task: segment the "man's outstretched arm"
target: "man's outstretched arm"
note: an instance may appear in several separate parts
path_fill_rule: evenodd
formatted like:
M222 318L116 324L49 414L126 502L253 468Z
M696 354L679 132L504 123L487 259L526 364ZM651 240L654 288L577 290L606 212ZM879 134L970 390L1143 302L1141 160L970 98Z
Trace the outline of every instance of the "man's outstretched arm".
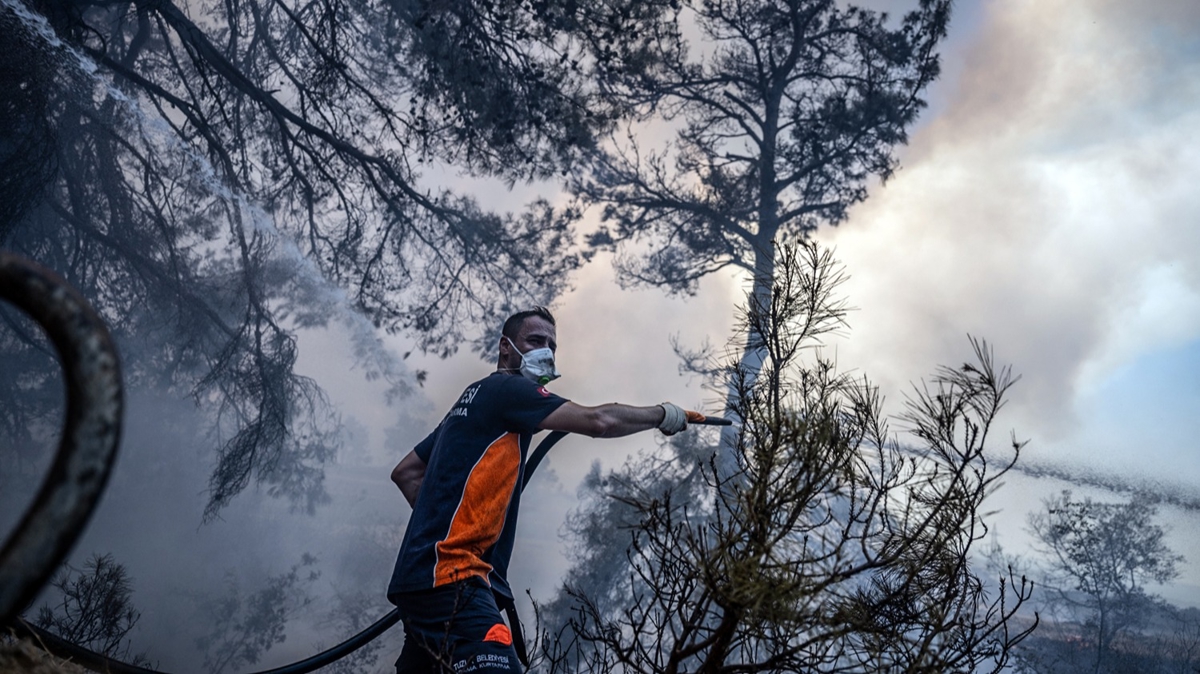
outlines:
M425 475L426 463L419 457L415 451L411 451L396 465L391 474L391 479L399 488L410 506L415 506L415 502Z
M539 425L542 430L563 431L603 438L619 437L660 427L665 432L674 433L686 427L686 421L682 418L683 410L669 403L645 407L634 406L617 403L610 403L592 407L587 407L571 402L566 402L545 418ZM673 416L669 423L664 420L669 415Z

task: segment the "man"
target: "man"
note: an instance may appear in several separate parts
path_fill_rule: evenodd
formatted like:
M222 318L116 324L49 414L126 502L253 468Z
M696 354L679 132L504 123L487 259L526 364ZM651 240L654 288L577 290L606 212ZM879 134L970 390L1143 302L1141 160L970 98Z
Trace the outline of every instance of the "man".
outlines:
M440 674L444 672L521 673L512 634L499 613L500 604L511 606L513 595L505 577L513 544L526 455L532 435L539 430L565 431L596 437L618 437L656 428L669 435L687 428L687 412L669 402L645 408L613 403L588 408L548 392L543 385L558 376L553 359L557 347L554 317L544 307L509 316L499 337L497 371L468 386L438 427L397 464L391 477L414 510L400 550L388 592L389 599L400 608L405 627L405 645L396 665L399 674Z

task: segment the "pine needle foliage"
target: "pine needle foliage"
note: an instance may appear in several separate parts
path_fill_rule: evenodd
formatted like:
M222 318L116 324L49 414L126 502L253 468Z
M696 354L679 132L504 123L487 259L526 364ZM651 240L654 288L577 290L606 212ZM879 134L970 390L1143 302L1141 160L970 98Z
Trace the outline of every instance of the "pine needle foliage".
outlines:
M766 355L760 371L746 372L734 356L717 386L736 390L738 473L721 483L709 447L706 457L696 446L667 459L647 458L591 482L593 498L576 517L577 523L615 514L629 545L623 561L599 559L604 549L577 548L577 562L558 601L545 608L541 666L548 672L710 673L807 672L967 673L1002 670L1012 650L1030 631L1015 628L1015 614L1033 589L1024 578L1000 578L998 586L984 582L971 565L971 552L988 531L982 520L983 501L1018 458L1022 444L1011 439L1006 459L996 461L990 435L1005 395L1015 380L1007 367L998 367L986 342L972 339L975 360L956 368L942 368L908 397L899 434L889 430L878 391L865 379L842 373L820 348L822 336L843 329L847 307L833 292L845 277L830 252L812 243L781 247L768 304L750 301L741 314L741 333L758 336Z

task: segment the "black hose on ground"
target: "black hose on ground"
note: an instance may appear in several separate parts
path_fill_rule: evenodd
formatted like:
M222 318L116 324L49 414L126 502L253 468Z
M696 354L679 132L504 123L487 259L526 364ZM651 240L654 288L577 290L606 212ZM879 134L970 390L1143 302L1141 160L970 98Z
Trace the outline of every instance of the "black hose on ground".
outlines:
M164 674L163 672L125 663L94 652L67 641L23 620L18 620L10 627L16 635L30 638L49 653L93 671L108 674ZM352 653L384 633L400 620L399 609L394 609L378 621L340 644L306 659L276 668L253 673L258 674L306 674L326 666Z

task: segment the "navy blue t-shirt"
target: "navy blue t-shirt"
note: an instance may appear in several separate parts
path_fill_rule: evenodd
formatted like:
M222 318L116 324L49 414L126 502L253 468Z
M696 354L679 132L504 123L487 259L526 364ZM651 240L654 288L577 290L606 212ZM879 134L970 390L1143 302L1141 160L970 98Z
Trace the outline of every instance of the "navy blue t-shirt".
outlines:
M567 401L520 375L495 373L468 386L438 427L414 448L416 453L428 466L403 540L387 595L441 586L472 577L481 577L496 593L512 598L506 575L513 545L526 456L531 438L541 421Z

